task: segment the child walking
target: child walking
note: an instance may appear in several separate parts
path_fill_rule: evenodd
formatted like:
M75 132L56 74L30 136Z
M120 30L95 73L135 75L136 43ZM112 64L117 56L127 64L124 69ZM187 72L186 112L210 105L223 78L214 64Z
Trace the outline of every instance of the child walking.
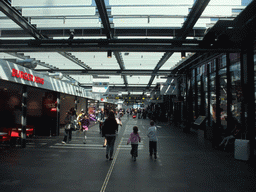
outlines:
M133 132L131 133L129 138L127 142L127 146L131 141L132 150L131 148L131 154L134 161L136 161L136 157L138 157L138 142L141 142L141 139L138 132L138 127L136 126L133 127Z
M151 120L150 123L150 127L148 129L147 135L149 138L149 149L150 157L152 158L153 153L154 154L154 158L157 159L157 129L155 125L154 121Z

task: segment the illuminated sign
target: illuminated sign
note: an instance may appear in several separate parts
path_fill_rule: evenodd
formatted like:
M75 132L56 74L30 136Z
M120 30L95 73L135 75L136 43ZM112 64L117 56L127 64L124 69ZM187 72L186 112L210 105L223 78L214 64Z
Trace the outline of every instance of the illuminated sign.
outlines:
M44 79L33 75L28 73L26 73L22 71L17 70L13 68L12 71L12 76L18 78L33 82L38 83L43 85L44 83Z

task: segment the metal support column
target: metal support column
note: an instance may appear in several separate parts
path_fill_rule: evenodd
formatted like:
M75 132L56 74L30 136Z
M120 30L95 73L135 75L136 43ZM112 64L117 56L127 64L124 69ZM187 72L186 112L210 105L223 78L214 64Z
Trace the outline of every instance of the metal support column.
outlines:
M74 109L77 115L77 110L78 98L79 97L75 96L75 108Z
M194 107L195 113L196 119L199 115L199 113L198 109L199 111L198 106L198 86L197 77L198 73L197 72L197 68L193 69L195 70L194 83L195 81L194 86L194 93L195 91L194 99L195 109Z
M243 72L243 86L242 84L243 89L244 105L244 125L246 133L246 139L250 141L250 160L252 160L254 156L255 140L255 97L254 76L254 58L253 45L248 43L248 49L241 55L243 60L242 64Z
M85 102L85 113L88 114L88 99L86 97Z
M188 71L186 71L185 74L185 81L186 87L185 89L186 93L186 97L184 98L185 100L185 109L187 109L183 111L185 112L183 112L185 116L184 115L185 119L185 127L183 129L184 132L189 132L191 124L189 120L189 99L190 95L189 94L189 90L190 86L188 86L188 82L189 78L188 75Z
M213 147L217 147L221 141L221 129L220 112L220 87L219 70L219 58L217 58L215 59L216 69L216 76L215 80L216 84L216 124L213 128L213 143L212 141Z
M57 109L56 113L57 111L56 119L57 117L56 122L56 136L59 136L60 130L60 101L61 101L60 97L60 93L57 93Z
M210 106L211 102L211 90L210 75L210 67L209 63L206 67L208 68L206 68L207 72L207 94L208 92L207 96L208 104L207 110L207 114L208 114L206 118L208 119L208 125L206 125L210 127L210 118L211 114L210 112L211 104Z
M231 80L230 67L231 63L230 62L230 58L229 53L226 53L226 62L227 72L226 70L227 74L227 129L229 130L230 126L231 125L233 120L232 117L231 107L232 103L232 93ZM233 128L230 129L231 131Z
M22 115L21 122L22 126L21 139L21 147L24 148L26 147L26 133L27 117L27 86L25 85L23 85L22 92Z

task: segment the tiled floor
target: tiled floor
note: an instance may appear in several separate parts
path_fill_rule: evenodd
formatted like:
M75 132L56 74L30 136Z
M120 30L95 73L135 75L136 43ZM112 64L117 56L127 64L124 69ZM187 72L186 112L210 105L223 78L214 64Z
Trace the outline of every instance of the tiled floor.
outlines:
M103 148L103 139L99 133L99 129L97 124L89 129L87 143L83 145L83 134L79 132L73 132L72 140L70 144L61 144L63 137L63 129L60 137L37 137L32 139L28 139L27 147L23 149L17 146L14 149L4 145L0 145L0 191L34 192L41 191L57 192L84 191L118 192L123 191L140 191L183 192L187 191L196 192L222 192L227 191L234 192L241 191L243 192L256 191L256 176L254 166L245 161L241 161L234 159L232 152L226 152L213 149L211 143L195 133L183 133L181 129L164 123L157 124L158 128L158 157L156 160L149 158L148 145L148 140L146 134L147 129L149 126L149 120L123 117L123 125L120 129L115 144L115 154L113 162L105 159L105 148ZM130 153L131 146L126 143L134 125L139 126L139 131L142 141L139 145L139 155L135 163L132 159Z

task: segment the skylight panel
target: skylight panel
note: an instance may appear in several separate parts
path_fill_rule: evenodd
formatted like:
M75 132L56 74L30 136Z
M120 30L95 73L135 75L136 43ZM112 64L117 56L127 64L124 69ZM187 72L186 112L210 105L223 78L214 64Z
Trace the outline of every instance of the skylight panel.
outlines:
M95 15L96 12L95 7L67 7L69 8L63 7L65 8L23 8L22 11L22 16L29 17L37 17L56 16L66 16L64 17L73 16L84 16Z
M179 15L186 16L189 12L189 6L170 7L155 7L151 6L145 7L134 7L130 6L132 7L112 7L111 12L111 13L113 16L118 15L155 15Z
M87 76L83 75L72 75L72 79L73 78L78 81L82 84L86 84L89 85L87 86L92 85L93 77L92 75L85 75Z
M122 77L120 76L108 76L110 77L109 82L109 84L114 84L112 85L119 84L123 84L124 82Z
M178 0L180 1L172 0L146 0L148 1L142 0L113 0L109 0L109 4L112 5L193 5L194 1L195 0Z
M10 19L1 19L0 25L0 29L3 29L1 30L6 29L4 30L11 29L20 29L22 28Z
M32 58L37 58L35 59L42 61L40 62L45 62L47 64L51 65L60 69L83 69L82 67L73 62L68 59L57 53L47 52L43 52L37 53L30 52L23 54L26 56L30 56Z
M228 6L207 6L203 13L202 12L202 16L210 16L214 17L225 16L231 16L232 14L232 8L234 7Z
M70 28L74 29L81 28L101 28L101 24L99 21L99 19L70 19L60 18L58 19L33 19L32 18L31 23L36 25L38 29L47 28L62 28L62 29L66 28L70 29Z
M227 5L232 6L241 5L241 0L224 0L226 1L220 0L212 0L207 4L210 5Z
M127 74L127 79L129 84L143 84L148 83L151 77L152 76L136 76L132 75L134 76L128 76Z
M67 0L48 0L39 0L41 1L33 0L12 0L11 2L12 6L21 7L44 7L61 6L87 6L92 4L92 0L71 0L73 1Z
M169 27L177 28L181 28L183 23L184 23L184 19L182 18L114 18L113 21L114 25L116 28L120 27L124 28L125 27L140 27L138 28L145 27L166 27L171 28Z

